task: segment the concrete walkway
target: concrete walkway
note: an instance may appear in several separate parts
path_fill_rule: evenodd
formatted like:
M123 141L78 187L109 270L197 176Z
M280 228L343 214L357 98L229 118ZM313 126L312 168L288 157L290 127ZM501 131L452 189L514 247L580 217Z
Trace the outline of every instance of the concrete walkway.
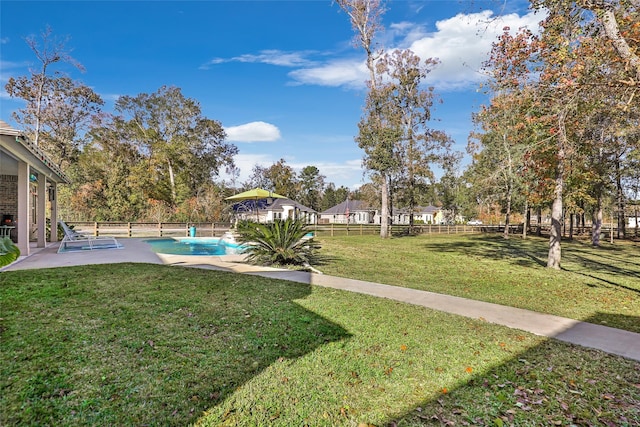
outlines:
M57 254L57 243L45 248L5 268L4 270L16 270L38 268L48 268L78 265L129 262L151 263L210 269L257 275L265 277L345 290L390 299L489 322L583 346L596 349L635 360L640 361L640 334L613 328L506 306L418 290L325 275L255 266L242 263L242 256L237 255L215 256L186 256L155 254L144 239L119 239L124 248Z

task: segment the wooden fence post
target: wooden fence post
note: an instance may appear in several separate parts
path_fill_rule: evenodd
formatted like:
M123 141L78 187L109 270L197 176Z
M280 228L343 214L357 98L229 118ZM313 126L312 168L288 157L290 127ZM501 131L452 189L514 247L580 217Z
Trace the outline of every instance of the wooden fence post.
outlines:
M99 236L99 227L98 222L95 222L94 225L94 234L96 237Z
M159 237L162 237L162 222L159 222L158 225Z
M128 231L128 237L131 238L132 236L132 229L131 222L129 222L127 223Z

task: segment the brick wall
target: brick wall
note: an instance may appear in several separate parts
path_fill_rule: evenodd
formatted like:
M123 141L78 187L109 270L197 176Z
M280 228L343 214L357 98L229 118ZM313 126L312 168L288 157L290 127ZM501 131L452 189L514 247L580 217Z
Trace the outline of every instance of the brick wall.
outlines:
M8 214L13 216L14 220L17 219L18 197L18 177L13 175L0 175L0 220L2 219L2 215Z

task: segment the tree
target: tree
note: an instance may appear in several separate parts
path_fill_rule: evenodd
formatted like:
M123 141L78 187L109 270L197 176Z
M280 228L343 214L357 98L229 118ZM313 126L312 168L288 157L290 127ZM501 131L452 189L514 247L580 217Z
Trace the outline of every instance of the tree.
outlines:
M268 177L267 176L267 168L257 164L255 164L252 169L251 174L246 182L243 183L242 188L243 191L249 190L255 188L260 188L273 191L273 186Z
M442 205L444 212L446 223L456 223L458 220L465 204L464 182L458 171L461 159L461 155L451 155L444 163L444 173L441 178L438 186L439 192L439 199Z
M295 200L298 195L300 185L294 169L288 165L283 158L268 167L264 167L259 165L254 165L250 178L242 187L246 189L256 188L256 187L271 191Z
M542 0L533 2L534 7L547 9L549 15L543 22L537 60L541 65L538 69L540 77L539 88L546 89L541 99L547 107L547 122L555 124L548 127L556 143L553 153L554 167L554 199L552 207L552 226L547 266L559 269L561 260L560 241L562 211L566 180L570 175L572 165L571 156L581 151L584 141L580 141L574 129L568 125L579 123L580 109L585 103L580 101L589 97L588 88L598 84L607 87L631 86L635 87L640 77L640 64L637 53L627 47L638 45L638 0L608 2L603 0L574 2L563 0ZM616 58L606 53L612 49L617 53ZM610 81L614 69L619 78ZM603 42L603 34L610 40L611 44ZM588 41L597 40L595 48ZM599 223L597 217L593 223Z
M532 96L529 79L530 70L528 66L531 53L532 33L526 29L513 36L509 32L509 28L505 28L503 33L493 45L489 60L485 63L484 68L489 77L486 87L493 95L488 106L484 106L473 118L474 122L481 127L481 132L472 134L467 150L473 157L473 169L481 177L476 184L483 188L485 193L490 192L497 196L504 208L505 219L504 238L508 238L514 195L523 193L524 159L533 138L531 127L527 125L532 109Z
M298 179L299 180L300 188L299 202L304 205L309 207L317 211L320 210L321 196L325 186L325 176L321 175L319 169L314 166L306 166L300 171Z
M380 234L381 238L390 238L389 227L389 173L395 166L393 159L393 152L394 142L398 140L398 132L396 127L386 128L388 124L383 118L381 109L386 107L381 100L385 98L378 93L380 80L375 67L375 61L382 54L382 49L376 51L374 40L377 33L382 30L381 19L385 11L380 0L336 0L341 9L346 12L356 35L355 44L363 49L366 54L366 66L369 73L368 92L364 116L359 125L358 145L365 150L365 157L362 162L367 169L380 175L381 191L381 227Z
M24 127L24 132L30 135L33 142L47 152L55 163L64 170L74 161L83 143L83 137L93 119L100 113L100 107L105 103L93 90L58 71L51 73L53 65L64 63L70 64L79 70L84 72L84 67L71 57L65 45L67 40L60 40L53 36L52 29L48 27L41 35L41 42L34 37L27 37L26 42L40 63L39 70L30 69L30 76L10 77L5 88L10 97L20 98L26 102L26 106L13 113L13 118Z
M116 103L116 111L121 114L114 122L124 137L137 147L138 152L144 155L148 182L153 183L153 198L165 201L174 207L189 197L197 193L198 189L208 184L222 167L233 167L233 157L238 151L234 145L225 142L225 134L221 124L202 115L198 102L183 96L179 88L162 86L155 94L140 94L135 97L121 96Z
M268 168L266 170L266 175L274 192L287 197L295 201L298 197L299 189L299 184L296 173L292 167L286 164L285 159L280 159L279 161L273 164Z
M431 169L432 164L443 164L449 155L451 140L444 132L428 127L435 98L433 87L424 88L423 81L438 61L430 58L421 63L420 58L410 50L396 50L392 53L384 55L378 62L378 74L389 78L388 83L383 86L388 90L380 92L386 94L390 110L383 108L381 112L390 112L393 116L388 118L388 122L399 127L401 135L393 152L399 157L397 170L393 171L395 186L401 192L396 195L409 210L410 226L413 226L413 215L419 195L425 192L428 185L434 181L434 175Z
M638 17L640 14L640 1L636 0L620 1L616 2L604 0L582 0L576 4L595 13L596 18L621 59L628 65L629 71L629 80L623 83L633 86L640 84L640 56L637 49L640 42L637 38L633 37L630 32L622 33L620 26L620 21L627 24L630 22L637 29L639 25Z
M336 196L336 191L334 183L329 183L326 187L323 193L320 207L320 211L324 211L331 208L331 207L335 206L343 200L339 200Z
M98 123L104 101L90 88L67 77L61 77L51 81L50 90L47 106L42 112L42 123L40 133L40 147L48 153L53 161L63 170L67 170L76 160L86 141L86 132Z
M145 168L140 166L145 164L143 155L121 135L116 127L109 123L91 129L87 135L88 143L84 146L75 163L71 165L69 171L73 179L72 190L68 196L69 204L60 206L61 210L69 208L84 220L88 219L101 221L118 220L125 218L140 218L147 208L149 198L146 192L148 181L144 178ZM66 214L65 218L73 218Z

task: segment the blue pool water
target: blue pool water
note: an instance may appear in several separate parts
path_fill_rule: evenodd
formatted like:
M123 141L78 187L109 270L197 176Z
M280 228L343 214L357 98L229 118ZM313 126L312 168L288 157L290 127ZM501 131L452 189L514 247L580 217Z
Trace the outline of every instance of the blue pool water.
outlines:
M216 238L181 238L177 239L171 238L164 238L162 239L150 239L145 241L151 245L153 252L159 253L177 255L224 255L241 253L244 248L240 245Z

